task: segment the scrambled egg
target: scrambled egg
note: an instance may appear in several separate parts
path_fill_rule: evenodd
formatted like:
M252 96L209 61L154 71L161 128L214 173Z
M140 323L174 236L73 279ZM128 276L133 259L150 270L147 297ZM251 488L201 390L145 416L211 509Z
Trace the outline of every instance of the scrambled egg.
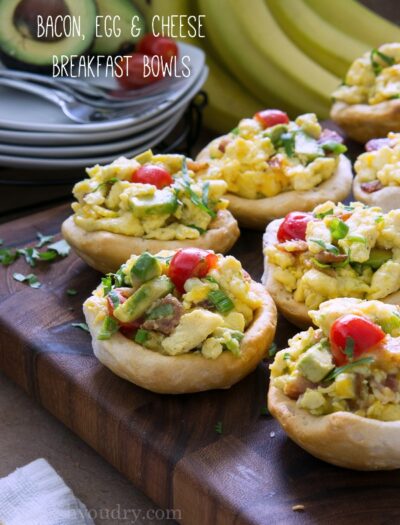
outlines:
M228 202L222 197L228 187L224 181L194 181L194 171L189 169L184 177L182 170L184 157L180 155L154 155L149 150L133 159L120 158L105 166L96 166L87 170L89 178L77 183L74 187L73 193L77 201L72 204L75 223L86 231L96 231L100 230L132 236L163 240L175 240L196 239L209 228L218 210L227 208ZM163 167L173 176L174 184L160 189L151 184L133 183L131 179L136 170L147 163ZM196 168L196 163L188 159L188 167Z
M266 247L265 252L271 264L274 278L299 302L305 303L309 309L318 308L319 304L329 299L340 297L352 297L362 299L380 299L400 290L400 210L393 210L384 215L379 207L367 207L360 203L353 203L349 206L327 202L316 207L313 212L314 220L307 223L306 242L301 251L290 251L290 243L277 243Z
M389 132L388 137L388 143L376 150L363 153L357 159L354 165L356 175L361 183L370 182L377 180L384 186L400 186L400 133Z
M240 354L240 344L246 329L253 320L255 312L262 304L260 297L251 290L251 279L243 269L240 262L235 257L218 255L217 264L203 278L194 277L186 280L182 294L175 288L173 294L182 306L183 312L174 330L167 335L151 330L149 339L142 343L146 348L168 355L179 355L198 350L206 359L215 359L226 349L238 357ZM116 282L115 288L126 287L129 296L136 291L139 285L131 277L134 266L140 256L133 254L112 279ZM85 303L88 308L96 313L96 322L102 322L108 315L107 303L103 287L99 287ZM169 264L176 251L164 250L154 256L158 262L160 275L168 275ZM210 301L209 294L216 291L225 296L232 306L226 311L217 309Z
M280 124L266 129L254 118L241 120L238 127L217 143L212 143L210 153L211 158L208 168L199 173L199 177L211 180L223 180L227 182L229 192L250 199L270 197L289 190L310 190L331 177L337 167L338 155L331 153L327 155L321 144L321 127L315 114L303 114L287 125Z
M376 104L388 100L399 98L400 92L400 43L383 44L378 48L366 53L361 57L355 60L349 69L343 83L332 95L335 100L339 100L349 104Z
M317 416L339 411L349 411L361 416L387 421L400 420L400 306L385 304L378 301L363 301L355 299L334 299L321 304L319 310L309 312L318 329L310 328L289 340L289 347L277 353L274 362L270 367L272 384L283 391L288 397L295 399L298 406ZM329 332L333 322L346 314L359 315L379 325L387 335L376 352L372 351L368 354L364 354L359 358L350 358L349 363L339 368L335 367L329 340ZM363 357L363 361L356 362Z

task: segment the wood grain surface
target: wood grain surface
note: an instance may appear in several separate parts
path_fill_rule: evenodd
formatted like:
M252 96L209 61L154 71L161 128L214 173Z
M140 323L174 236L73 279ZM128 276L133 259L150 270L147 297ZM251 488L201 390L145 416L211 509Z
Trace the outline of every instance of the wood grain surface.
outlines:
M43 284L40 289L33 289L12 279L13 272L30 273L24 261L20 260L0 272L0 368L40 403L89 444L159 505L180 510L182 523L186 525L243 525L315 523L334 524L377 523L400 523L400 506L398 499L400 484L399 472L363 473L336 468L313 458L290 441L272 418L260 415L265 402L268 379L266 363L260 365L256 371L230 390L178 396L157 395L139 388L117 377L97 362L92 352L89 334L71 326L72 322L84 321L80 305L98 283L100 276L71 253L67 258L51 264L43 264L34 270ZM61 222L69 213L69 206L64 205L0 226L0 234L5 246L24 246L35 243L37 231L48 234L58 233ZM232 253L240 258L254 279L259 279L262 271L261 233L244 231ZM296 330L288 323L280 319L277 341L281 347ZM72 298L65 293L69 287L79 290L79 294ZM293 505L304 505L304 512L294 512ZM215 424L222 422L222 434L216 433Z

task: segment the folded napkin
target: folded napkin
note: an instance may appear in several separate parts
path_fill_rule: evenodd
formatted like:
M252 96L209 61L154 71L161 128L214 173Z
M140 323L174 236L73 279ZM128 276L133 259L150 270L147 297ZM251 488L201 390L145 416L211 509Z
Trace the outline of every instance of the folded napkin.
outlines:
M67 487L62 479L44 459L39 459L17 470L4 478L0 479L0 525L95 525L84 505L76 498L71 490Z

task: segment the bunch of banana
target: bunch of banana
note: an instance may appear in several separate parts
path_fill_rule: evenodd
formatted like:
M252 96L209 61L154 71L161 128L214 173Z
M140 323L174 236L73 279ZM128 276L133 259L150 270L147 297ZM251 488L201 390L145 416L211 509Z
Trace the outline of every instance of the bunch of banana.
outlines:
M353 60L368 50L388 41L400 41L400 29L360 4L354 0L133 0L149 21L155 15L166 16L176 14L204 14L207 39L193 38L191 43L202 47L206 52L210 74L205 86L210 101L206 114L206 125L219 132L225 132L245 116L250 116L263 107L276 107L284 110L293 116L302 112L316 112L321 119L329 115L330 97Z

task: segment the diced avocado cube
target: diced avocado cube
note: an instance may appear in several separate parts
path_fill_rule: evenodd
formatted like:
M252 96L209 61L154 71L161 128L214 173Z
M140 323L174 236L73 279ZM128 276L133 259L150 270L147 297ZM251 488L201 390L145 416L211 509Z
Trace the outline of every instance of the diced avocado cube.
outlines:
M173 189L168 187L161 190L157 190L153 195L145 196L132 196L130 199L130 207L133 215L140 218L149 215L154 215L171 214L175 212L178 206L178 199Z
M124 303L119 305L114 311L114 316L120 321L126 323L139 319L151 306L156 301L164 297L173 290L173 285L171 280L167 276L163 275L147 282L140 286L136 292L127 299Z
M137 258L130 271L131 281L132 279L132 284L139 282L143 283L161 275L162 273L162 268L159 260L154 256L147 252L144 252Z
M153 154L151 149L149 149L136 156L134 159L142 165L149 162L153 159Z
M296 156L303 156L308 160L312 160L319 156L323 156L324 152L316 140L302 131L298 131L295 136L295 148L294 148Z
M283 124L278 124L268 129L264 134L264 136L268 137L274 145L274 146L278 146L282 134L287 133L288 129L287 125Z
M316 344L307 350L300 358L297 364L297 368L304 377L312 382L317 383L323 379L334 367L332 360L332 356L330 352L322 347L320 344Z
M373 269L377 269L390 259L392 258L392 254L391 250L386 250L377 248L373 248L370 252L369 259L364 263L367 265L373 268Z

